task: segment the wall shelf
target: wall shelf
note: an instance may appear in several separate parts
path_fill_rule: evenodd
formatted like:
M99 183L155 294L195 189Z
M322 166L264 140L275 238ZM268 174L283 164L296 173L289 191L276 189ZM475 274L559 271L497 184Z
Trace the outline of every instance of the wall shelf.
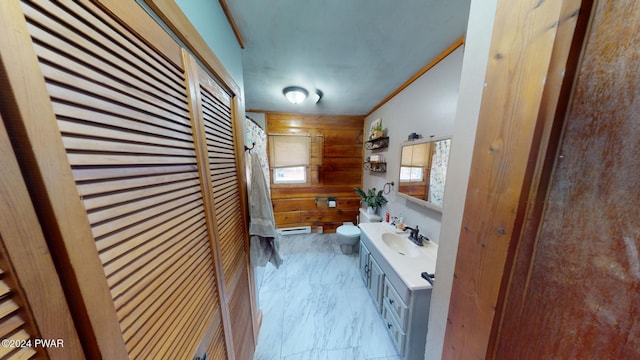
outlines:
M386 162L364 162L364 169L368 171L375 172L386 172Z
M371 150L387 148L389 145L389 137L381 137L375 139L369 140L365 142L365 147L367 150Z

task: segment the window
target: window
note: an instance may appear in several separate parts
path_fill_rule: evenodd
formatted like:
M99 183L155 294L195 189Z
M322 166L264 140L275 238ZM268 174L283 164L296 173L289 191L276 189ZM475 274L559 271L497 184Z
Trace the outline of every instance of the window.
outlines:
M277 184L280 183L306 183L306 167L302 166L292 167L275 168L273 172L274 176L273 182Z
M413 181L422 182L423 180L424 169L421 167L415 167L401 166L400 171L400 182L411 182Z
M430 157L431 151L431 143L423 143L403 147L402 149L400 173L400 182L423 182L425 173L431 165Z
M310 136L306 135L269 135L269 155L270 165L273 170L273 184L282 184L307 183L307 169L310 163Z

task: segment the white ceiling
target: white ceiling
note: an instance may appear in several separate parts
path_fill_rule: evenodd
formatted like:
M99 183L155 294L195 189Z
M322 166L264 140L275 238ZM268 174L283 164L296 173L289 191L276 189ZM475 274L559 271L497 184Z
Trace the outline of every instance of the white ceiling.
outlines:
M314 114L364 115L465 33L468 16L470 0L234 0L227 3L245 42L242 58L246 109ZM293 85L305 87L311 94L318 88L325 94L318 105L308 99L302 105L289 104L282 94L283 88Z

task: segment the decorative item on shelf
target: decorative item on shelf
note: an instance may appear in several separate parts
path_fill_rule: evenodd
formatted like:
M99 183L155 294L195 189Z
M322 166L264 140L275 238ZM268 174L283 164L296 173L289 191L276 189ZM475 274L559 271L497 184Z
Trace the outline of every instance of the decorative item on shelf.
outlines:
M416 140L422 138L422 135L414 132L408 135L408 141L411 141Z
M375 213L377 208L385 205L388 201L383 195L383 190L378 191L374 188L370 188L366 193L361 189L357 187L354 187L354 191L361 197L361 202L367 203L367 212L371 214Z
M382 155L378 154L374 155L372 155L369 157L369 161L372 162L383 162L383 160Z
M386 162L373 162L369 161L364 163L364 168L366 171L377 172L386 172Z
M381 118L378 118L371 123L368 139L372 140L383 137L384 136L384 132L382 126L382 122Z
M369 140L365 142L365 148L368 150L374 150L386 148L389 146L389 137L381 137L375 139Z

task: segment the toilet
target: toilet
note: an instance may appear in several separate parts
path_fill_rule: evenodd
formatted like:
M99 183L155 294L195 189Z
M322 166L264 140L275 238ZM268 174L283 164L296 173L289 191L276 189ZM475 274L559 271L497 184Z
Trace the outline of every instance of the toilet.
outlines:
M337 239L343 254L350 254L357 252L360 235L360 230L357 226L350 222L346 222L337 228ZM360 223L377 222L381 222L381 217L376 214L371 214L367 213L366 209L360 208L360 212L358 218Z

